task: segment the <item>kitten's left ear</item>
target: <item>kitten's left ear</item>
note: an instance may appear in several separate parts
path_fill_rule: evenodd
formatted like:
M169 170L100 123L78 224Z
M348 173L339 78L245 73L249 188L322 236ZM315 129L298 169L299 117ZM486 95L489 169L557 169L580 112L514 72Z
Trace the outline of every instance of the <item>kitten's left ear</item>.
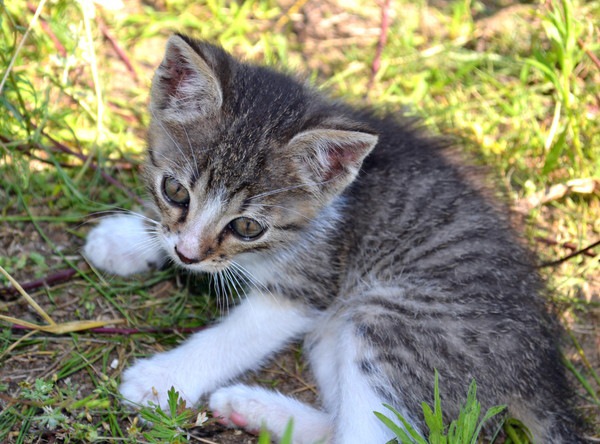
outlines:
M209 64L211 54L207 44L208 50L201 54L198 45L193 47L192 42L179 35L174 35L168 40L164 59L156 72L152 83L151 96L151 108L154 113L160 113L162 118L184 123L213 114L220 109L223 101L223 95L220 83L214 71Z
M289 143L300 162L300 170L307 181L314 182L322 193L329 194L338 194L355 179L364 159L374 147L378 140L378 136L367 132L332 129L312 129L297 134Z

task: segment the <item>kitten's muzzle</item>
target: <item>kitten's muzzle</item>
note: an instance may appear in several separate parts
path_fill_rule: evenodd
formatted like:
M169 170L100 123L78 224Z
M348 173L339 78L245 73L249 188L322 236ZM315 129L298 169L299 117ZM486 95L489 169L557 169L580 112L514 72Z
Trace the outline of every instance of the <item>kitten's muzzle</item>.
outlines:
M189 258L183 254L179 251L178 250L176 245L174 248L175 252L179 258L184 264L188 265L195 264L200 262L200 258Z

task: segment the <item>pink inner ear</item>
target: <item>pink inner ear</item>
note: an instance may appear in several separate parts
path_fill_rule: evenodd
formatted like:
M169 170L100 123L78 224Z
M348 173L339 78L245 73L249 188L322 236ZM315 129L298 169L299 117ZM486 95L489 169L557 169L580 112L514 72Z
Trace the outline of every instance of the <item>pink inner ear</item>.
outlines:
M327 143L327 170L324 175L325 182L326 181L330 180L344 173L347 168L357 168L364 155L365 150L369 149L369 145L360 141L352 141L354 142L338 143L331 142Z
M173 48L171 53L165 60L164 68L165 74L161 79L162 84L165 86L165 91L168 96L178 98L180 97L181 85L194 74L193 69L189 66L189 62L182 55L178 49Z

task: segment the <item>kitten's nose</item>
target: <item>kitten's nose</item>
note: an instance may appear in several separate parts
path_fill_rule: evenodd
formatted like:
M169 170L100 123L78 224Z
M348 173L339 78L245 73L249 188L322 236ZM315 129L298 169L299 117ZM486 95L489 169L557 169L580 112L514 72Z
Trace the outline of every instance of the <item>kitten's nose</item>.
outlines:
M176 245L174 249L176 251L175 252L179 258L183 263L188 265L193 264L200 262L201 261L197 258L189 258L183 254L179 251L178 250Z

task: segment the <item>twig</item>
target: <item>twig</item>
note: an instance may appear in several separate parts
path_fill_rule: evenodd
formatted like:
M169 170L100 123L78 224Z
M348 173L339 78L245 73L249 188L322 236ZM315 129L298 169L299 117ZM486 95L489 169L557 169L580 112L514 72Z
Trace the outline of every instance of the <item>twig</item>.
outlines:
M38 314L51 326L56 326L55 322L37 303L33 298L31 298L18 282L0 265L0 273L6 278L7 278L12 285L25 299Z
M580 39L578 39L578 44L580 47L586 54L591 60L598 69L600 69L600 59L592 52L588 49L586 47L584 42Z
M538 266L539 268L552 267L560 264L574 257L584 254L590 250L600 245L600 239L584 248L576 251L568 255L553 261L545 263L543 263ZM596 254L592 254L592 258L593 257L597 256L597 252Z
M107 100L107 104L110 109L117 114L120 118L124 120L130 124L141 124L142 120L138 114L134 112L134 115L130 115L126 114L121 106L117 103L111 100Z
M26 334L20 337L18 340L14 342L8 347L0 354L0 361L2 361L4 357L8 355L22 343L35 334L36 332L35 330L31 330Z
M371 76L368 83L366 95L373 85L381 64L381 57L387 41L387 37L390 21L390 0L383 0L381 8L381 24L380 33L375 56L372 63Z
M42 402L31 400L24 399L23 397L15 398L11 396L0 393L0 399L8 404L7 407L11 405L25 405L32 406L38 408L42 408L43 404Z
M541 237L535 237L535 241L547 244L545 245L559 246L573 251L578 250L579 247L575 244L570 242L560 242L553 239ZM587 250L582 252L582 254L591 257L595 257L595 254L591 251Z
M110 44L113 49L119 58L124 64L126 68L130 73L133 77L134 81L137 82L138 78L137 74L128 56L116 40L111 34L103 19L98 15L97 19L99 28L105 38Z
M39 331L55 334L63 334L102 327L109 324L117 324L125 322L121 319L109 320L95 320L74 321L59 323L55 322L52 318L20 285L1 265L0 267L0 274L4 275L13 286L37 313L46 321L47 325L41 325L13 317L0 314L0 320L16 325L22 326L30 330Z
M112 335L124 335L126 336L136 334L168 334L181 333L185 334L198 332L207 328L205 325L201 327L166 327L162 328L154 327L143 328L121 327L99 327L86 329L85 331L97 334ZM33 329L29 327L17 324L13 324L10 329L17 331L28 331Z
M93 169L99 171L101 175L106 181L115 186L123 191L138 204L143 205L144 201L138 196L129 190L126 186L116 179L107 173L102 170L98 165L93 162L89 162L89 166ZM56 140L46 133L42 131L42 135L46 137L54 144L56 148L65 153L73 155L77 157L83 161L87 161L88 157L80 153L75 152L68 147L62 143Z
M30 22L21 40L14 51L11 59L2 79L0 81L0 95L2 92L7 79L10 74L18 56L22 48L38 18L45 4L46 0L41 0L35 12L33 17Z
M73 269L66 269L29 282L20 285L24 291L30 291L40 287L49 286L67 281L77 274L77 271ZM0 289L0 296L19 294L19 290L13 286L8 286Z
M44 18L40 17L40 26L53 42L55 46L56 50L57 50L61 57L65 58L67 56L67 52L65 48L60 41L56 35L52 30L47 22ZM29 12L35 13L37 8L36 6L30 3L27 3L27 8L31 11Z
M103 179L112 185L120 189L124 192L137 203L144 206L144 200L132 192L122 183L107 173L99 166L95 162L91 161L89 156L77 152L60 142L56 140L43 131L40 133L50 140L56 150L65 154L71 155L88 164L91 169L99 172ZM18 145L16 148L28 154L29 148L23 145ZM10 143L13 141L0 134L0 140L5 143ZM35 147L44 150L49 148L36 142ZM33 128L37 128L34 124Z
M196 440L202 443L207 444L218 444L217 442L198 436L193 433L190 433L191 436Z

